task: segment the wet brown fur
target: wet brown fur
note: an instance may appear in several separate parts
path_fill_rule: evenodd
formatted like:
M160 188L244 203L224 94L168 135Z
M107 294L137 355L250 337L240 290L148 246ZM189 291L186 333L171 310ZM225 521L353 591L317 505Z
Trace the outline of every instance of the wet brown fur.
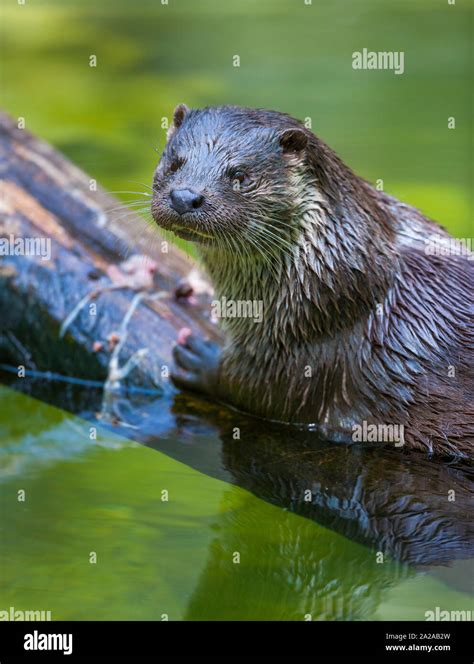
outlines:
M330 437L350 439L353 427L363 422L405 426L405 446L441 455L471 456L474 442L474 331L472 298L474 282L474 257L428 255L425 241L433 235L449 238L447 232L415 209L379 191L351 171L329 147L296 120L282 113L234 107L220 107L180 112L155 178L154 216L160 225L173 229L178 217L164 207L163 197L170 186L190 182L206 195L206 207L188 221L191 228L213 239L200 239L200 251L220 299L264 301L264 316L261 325L245 318L225 320L228 341L220 359L217 397L260 417L298 424L315 424ZM229 163L246 162L255 182L240 192L226 187L225 175ZM182 154L179 170L171 175L165 169L174 152ZM281 136L291 129L289 141Z

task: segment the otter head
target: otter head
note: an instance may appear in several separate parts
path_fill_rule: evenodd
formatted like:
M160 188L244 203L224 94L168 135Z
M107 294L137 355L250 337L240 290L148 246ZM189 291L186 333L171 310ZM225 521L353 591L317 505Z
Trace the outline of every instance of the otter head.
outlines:
M270 247L274 250L282 250L288 242L296 202L290 194L298 168L304 161L307 144L311 135L300 123L286 115L276 112L234 107L212 107L201 110L190 110L184 105L179 105L175 110L166 146L154 175L152 213L157 224L183 238L239 256L262 253Z

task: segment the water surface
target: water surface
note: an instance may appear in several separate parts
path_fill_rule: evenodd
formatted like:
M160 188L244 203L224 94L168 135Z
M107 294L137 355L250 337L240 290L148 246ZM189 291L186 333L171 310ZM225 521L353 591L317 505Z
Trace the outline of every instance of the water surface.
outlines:
M424 619L427 610L467 610L472 608L472 536L468 502L472 492L472 479L462 471L416 459L397 459L378 450L375 457L364 450L283 434L244 421L241 441L232 440L226 428L231 419L210 405L208 416L198 418L192 401L179 397L173 405L156 399L142 406L140 417L155 416L154 434L128 429L139 443L100 425L86 406L100 405L100 393L86 395L81 401L88 421L8 387L1 387L0 507L2 515L0 608L51 610L53 619L187 619L317 620ZM65 388L23 386L23 391L42 392L45 399L65 403ZM447 486L457 489L457 505L447 502ZM310 488L313 502L305 502L304 491ZM91 426L98 427L97 439L90 438ZM20 489L26 492L25 502L17 501ZM91 551L96 553L97 562L90 564Z

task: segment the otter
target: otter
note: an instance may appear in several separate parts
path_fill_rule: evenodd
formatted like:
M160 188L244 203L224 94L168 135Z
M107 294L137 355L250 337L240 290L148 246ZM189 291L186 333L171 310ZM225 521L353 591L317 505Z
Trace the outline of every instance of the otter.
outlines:
M362 431L383 432L393 425L404 433L395 446L441 456L470 458L474 440L474 326L473 321L474 257L443 228L416 209L379 190L353 172L342 160L301 122L281 112L228 106L189 109L182 103L175 110L166 145L153 178L152 216L159 226L196 243L203 262L213 282L217 298L232 302L261 302L264 308L260 323L247 316L227 316L221 321L227 338L222 347L193 335L182 338L173 350L176 367L171 377L177 387L193 390L255 416L292 425L314 427L331 440L353 442Z

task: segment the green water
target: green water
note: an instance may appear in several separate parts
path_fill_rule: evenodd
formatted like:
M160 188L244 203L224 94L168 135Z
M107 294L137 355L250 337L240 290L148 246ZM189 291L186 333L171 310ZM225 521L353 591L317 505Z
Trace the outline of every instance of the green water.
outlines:
M228 103L279 109L300 118L311 117L313 130L331 145L357 172L373 182L382 178L385 190L418 207L461 237L472 237L472 161L470 157L474 115L472 111L471 3L422 0L314 0L309 7L301 0L170 0L167 6L156 0L38 0L24 4L2 2L2 106L16 117L24 117L28 128L54 144L111 191L144 190L135 181L149 185L157 157L152 147L162 148L165 137L160 121L182 100L191 106ZM390 71L353 71L351 54L362 49L405 52L405 74L397 75ZM456 118L456 129L448 129L448 117ZM233 55L240 55L240 67L232 67ZM89 67L89 56L97 56L97 67ZM136 194L123 195L125 199L137 198Z
M448 610L472 610L472 596L455 587L467 583L462 561L452 565L448 582L395 561L377 562L377 551L356 543L312 521L265 502L243 488L213 478L152 449L99 429L97 440L89 438L91 423L1 386L0 467L1 544L0 609L50 610L53 619L188 619L260 619L315 620L338 619L424 619L424 612L439 606ZM91 562L91 553L96 553L96 562Z

